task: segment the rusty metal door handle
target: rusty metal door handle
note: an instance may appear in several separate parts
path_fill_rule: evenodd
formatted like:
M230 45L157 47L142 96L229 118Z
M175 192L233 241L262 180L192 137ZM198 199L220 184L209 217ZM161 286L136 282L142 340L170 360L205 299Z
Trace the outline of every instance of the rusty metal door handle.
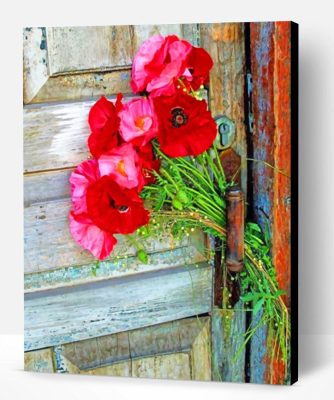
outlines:
M245 214L244 207L245 207L244 200L244 196L242 191L238 186L234 186L229 188L226 194L227 214L227 229L226 252L226 265L230 272L238 272L243 268L244 258L244 218Z

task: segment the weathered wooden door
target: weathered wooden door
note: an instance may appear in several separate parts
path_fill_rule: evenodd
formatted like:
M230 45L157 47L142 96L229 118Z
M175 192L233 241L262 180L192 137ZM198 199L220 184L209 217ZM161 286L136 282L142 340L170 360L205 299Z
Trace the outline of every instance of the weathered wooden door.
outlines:
M68 28L29 28L24 30L24 178L25 204L25 351L26 369L44 371L70 371L116 375L211 380L210 327L210 313L212 298L212 269L203 255L204 237L200 231L181 241L175 241L167 231L160 239L147 241L146 247L149 251L149 265L140 263L135 256L136 251L120 236L119 243L110 260L98 263L72 240L68 226L68 215L70 204L68 179L73 168L88 157L86 144L89 133L86 115L97 97L103 94L111 97L120 92L131 94L129 83L132 58L141 43L154 33L174 33L195 43L198 39L196 25L170 25L166 26L127 26Z
M200 231L181 241L175 241L168 232L156 240L148 240L149 264L141 264L135 256L135 250L121 236L112 257L106 261L98 263L71 239L67 217L70 208L69 177L74 167L88 157L86 143L89 133L87 121L88 110L102 93L111 98L119 92L131 95L130 78L132 58L141 43L154 33L168 34L173 33L207 49L214 60L208 92L208 102L221 134L220 146L221 152L233 149L241 161L240 184L248 201L248 212L264 228L264 216L272 215L269 225L280 283L288 292L290 280L289 252L283 249L289 247L289 183L273 169L265 169L261 160L289 171L289 132L289 79L289 23L209 24L51 28L28 28L24 30L24 166L25 222L25 361L27 370L188 379L266 382L265 329L259 330L237 359L232 361L243 340L243 334L251 322L240 301L232 310L221 299L215 300L214 289L219 293L223 291L212 262L205 258L206 239ZM287 79L277 88L277 74L283 72ZM251 169L247 168L247 158L251 160Z

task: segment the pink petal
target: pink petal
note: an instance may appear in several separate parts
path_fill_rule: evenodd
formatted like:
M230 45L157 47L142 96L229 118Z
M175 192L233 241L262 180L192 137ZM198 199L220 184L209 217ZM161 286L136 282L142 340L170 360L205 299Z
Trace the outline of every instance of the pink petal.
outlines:
M103 155L99 158L98 163L101 176L108 175L114 177L115 181L121 186L129 189L134 188L138 186L138 181L141 171L138 165L138 156L132 144L126 143L112 150L113 151L107 155ZM122 164L120 169L120 163Z
M93 224L89 217L84 214L75 215L72 211L69 215L70 223L70 231L73 237L83 248L88 250L97 258L102 260L109 256L114 246L117 242L116 238L111 234L100 229L100 228Z
M131 85L135 94L144 90L146 86L148 77L145 67L153 58L155 54L161 47L165 41L165 38L161 35L154 35L142 44L135 56L132 67L132 76Z
M150 140L156 136L158 131L158 124L157 117L154 111L153 104L151 101L145 98L135 99L124 105L124 109L119 113L120 121L120 133L122 137L126 142L130 142L137 138L141 137L143 145L147 144ZM141 124L137 123L141 120Z
M72 173L70 177L71 189L71 193L74 211L77 213L87 212L86 199L86 194L88 186L96 181L100 176L98 168L97 160L89 160L81 163Z

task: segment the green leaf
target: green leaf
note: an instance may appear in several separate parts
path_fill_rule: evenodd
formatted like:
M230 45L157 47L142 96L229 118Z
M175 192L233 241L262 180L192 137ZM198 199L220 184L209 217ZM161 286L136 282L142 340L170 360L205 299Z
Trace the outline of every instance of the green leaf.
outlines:
M257 315L258 311L259 312L263 305L265 300L264 298L260 298L255 304L254 306L253 304L253 308L252 312L253 316Z
M258 295L256 293L250 292L242 296L240 296L240 297L242 301L247 302L251 301L258 297Z
M275 292L274 297L277 298L282 295L285 295L286 293L286 291L284 290L279 290Z
M189 198L185 190L180 190L176 195L176 199L180 201L180 202L186 204L184 203L188 203L190 199Z
M161 190L157 199L154 206L154 211L160 211L164 204L166 200L167 196L167 194L165 190Z
M179 210L183 210L183 206L181 202L182 201L180 201L176 198L175 197L172 201L172 204L175 209Z
M261 232L261 229L258 224L252 222L248 222L247 225L250 228L254 230L254 231Z
M137 253L137 257L142 263L147 264L148 262L148 254L144 251L146 250L140 249Z

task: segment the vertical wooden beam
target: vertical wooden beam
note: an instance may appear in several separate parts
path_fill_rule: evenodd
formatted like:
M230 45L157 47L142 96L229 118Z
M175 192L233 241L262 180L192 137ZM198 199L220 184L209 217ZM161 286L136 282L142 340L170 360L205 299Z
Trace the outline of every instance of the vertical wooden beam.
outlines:
M254 217L261 226L263 230L268 226L271 235L272 232L272 220L273 188L272 186L274 171L261 161L265 161L271 165L274 165L274 133L275 129L273 84L274 82L274 23L269 22L267 23L250 23L251 59L251 63L253 87L253 111L254 115L253 136L253 154L255 161L253 163L253 183Z
M245 332L246 314L243 309L243 305L240 300L233 309L226 309L214 308L212 315L212 380L216 381L237 382L245 382L245 350L242 346L244 339L243 333Z
M231 146L241 158L241 186L244 193L246 193L247 177L246 159L247 155L244 103L245 77L244 79L245 66L244 23L224 23L222 24L200 24L201 45L208 51L213 59L214 65L210 74L209 99L209 107L214 117L218 116L225 116L233 125L234 134ZM241 351L238 358L234 360L236 352L240 347L245 329L245 313L242 309L242 302L238 302L233 309L228 309L229 300L227 290L221 287L222 270L216 271L215 294L214 308L212 314L212 360L213 380L243 382L245 377L244 371L245 365L245 351ZM216 268L224 268L221 264L216 260ZM221 255L217 253L216 258L221 259Z
M201 46L207 50L213 59L214 64L210 74L209 106L213 116L224 115L234 123L235 131L232 146L237 153L241 156L242 166L242 170L241 183L242 189L246 194L246 181L247 177L246 154L247 149L244 108L244 92L245 84L244 80L245 66L244 24L240 23L217 23L215 24L200 24Z
M274 191L273 214L273 261L276 268L279 286L287 292L287 303L290 304L290 278L291 274L290 255L290 228L291 218L290 197L291 191L290 186L291 166L291 105L290 101L291 79L291 61L290 57L291 45L291 28L289 22L279 22L275 24L275 72L274 76L275 88L274 104L275 114L275 167L277 168L274 172Z
M251 63L253 86L253 104L254 120L253 143L254 152L253 177L254 216L263 229L268 229L271 241L271 251L278 278L279 287L287 292L286 301L289 306L290 299L290 223L291 219L290 210L290 179L291 135L290 90L291 79L290 68L290 51L291 27L289 22L250 23ZM279 360L274 363L274 371L269 372L265 356L260 360L258 356L259 350L266 342L266 329L264 328L257 332L252 341L251 360L251 382L261 382L282 383L284 376L283 363Z

